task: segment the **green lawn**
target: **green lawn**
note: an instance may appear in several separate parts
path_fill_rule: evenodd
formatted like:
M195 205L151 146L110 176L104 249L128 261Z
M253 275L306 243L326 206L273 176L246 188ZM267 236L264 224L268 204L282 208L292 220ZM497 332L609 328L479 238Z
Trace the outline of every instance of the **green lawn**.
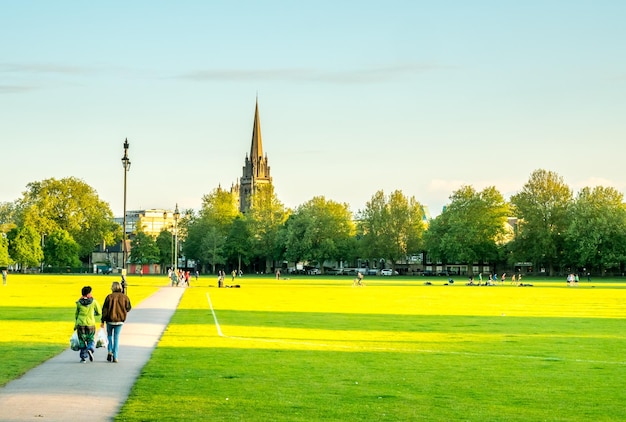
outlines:
M304 277L278 281L268 278L239 279L242 289L221 289L200 285L187 290L170 326L119 415L118 421L150 420L297 421L327 420L532 421L609 421L626 419L626 288L618 281L586 283L568 289L563 281L524 280L533 283L533 287L496 286L492 287L443 286L443 279L432 278L435 285L423 286L423 279L367 277L367 288L351 288L351 279L340 277ZM210 304L219 323L217 328Z
M316 276L277 281L270 277L239 278L240 289L216 289L214 278L203 278L187 290L176 314L117 419L123 421L176 420L271 421L423 420L434 421L617 421L626 419L626 284L621 280L598 280L567 288L563 280L549 281L528 278L533 287L496 286L492 287L443 286L443 278L432 278L433 286L424 286L424 278L366 277L366 288L351 288L351 278ZM119 276L69 275L9 275L9 285L0 287L0 352L4 358L0 371L0 386L68 347L73 321L74 304L83 285L90 284L101 302ZM129 277L129 293L134 305L168 282L164 277ZM216 326L210 303L220 324Z

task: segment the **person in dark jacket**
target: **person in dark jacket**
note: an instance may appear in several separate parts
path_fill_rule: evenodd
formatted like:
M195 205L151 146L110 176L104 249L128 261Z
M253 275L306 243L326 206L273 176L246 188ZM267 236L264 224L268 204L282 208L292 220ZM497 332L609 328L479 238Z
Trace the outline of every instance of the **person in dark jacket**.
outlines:
M127 295L123 293L122 287L119 282L113 282L111 287L112 293L107 296L103 304L102 310L101 327L106 323L108 342L108 350L107 361L117 363L118 361L119 339L120 333L128 312L132 309L130 300Z

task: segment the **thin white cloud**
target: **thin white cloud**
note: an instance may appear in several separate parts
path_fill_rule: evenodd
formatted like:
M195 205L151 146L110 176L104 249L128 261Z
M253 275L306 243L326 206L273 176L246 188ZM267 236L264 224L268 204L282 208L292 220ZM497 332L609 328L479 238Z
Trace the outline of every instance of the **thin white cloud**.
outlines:
M469 182L466 180L455 180L433 179L428 186L428 192L444 196L448 198L457 190L463 186L470 186L477 191L481 191L488 187L494 186L501 193L505 200L508 200L510 196L522 189L523 183L511 180L501 180L496 183L486 180L478 180L473 182Z
M6 94L23 93L31 91L37 89L36 87L32 86L9 85L8 85L0 85L0 94Z
M330 83L376 83L435 70L449 68L444 66L424 63L406 63L380 67L358 69L342 71L327 71L303 68L254 69L250 70L234 69L224 69L200 70L181 75L179 78L196 81L228 81L261 80L304 81L318 81Z
M621 184L609 179L598 177L592 176L585 179L578 181L571 187L575 190L579 190L585 187L595 187L599 186L608 187L612 187L618 189L622 189L626 188L626 184L622 183Z
M19 73L42 74L80 74L91 73L95 70L87 67L51 64L50 63L0 63L0 72L7 73Z

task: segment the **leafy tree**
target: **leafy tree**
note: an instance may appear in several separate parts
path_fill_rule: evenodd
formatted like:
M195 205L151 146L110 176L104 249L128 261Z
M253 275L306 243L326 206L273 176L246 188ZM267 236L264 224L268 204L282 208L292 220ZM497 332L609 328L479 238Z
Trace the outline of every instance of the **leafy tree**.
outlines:
M288 219L285 226L286 259L297 262L304 260L320 264L322 272L324 260L340 260L348 253L347 249L350 244L350 240L355 236L355 228L348 205L326 200L324 197L319 196L300 206Z
M79 179L71 177L58 180L53 178L38 182L29 183L23 197L18 204L18 225L36 227L39 234L50 234L59 229L67 231L74 240L80 245L80 257L87 257L97 245L103 242L110 244L121 238L121 227L113 221L113 215L108 204L100 199L94 189Z
M450 214L447 213L447 206L440 215L430 221L427 229L424 235L424 247L430 257L440 262L450 263L455 261L453 254L448 248L448 243L447 238L450 225Z
M173 260L173 235L170 231L163 229L159 234L156 240L156 244L159 251L159 262L163 271L167 267L172 266Z
M251 237L247 221L243 216L239 215L233 221L226 239L225 247L225 251L229 258L233 258L237 261L236 268L241 271L242 263L247 264L251 255Z
M6 268L13 263L9 255L9 241L7 237L5 237L3 233L0 233L0 268Z
M619 264L622 272L626 256L626 209L623 203L623 195L614 188L601 186L592 188L584 187L578 194L570 209L570 223L565 234L565 240L568 262L575 270L585 268L589 270L594 269L602 274L605 268Z
M45 238L43 250L44 256L44 263L53 267L78 267L82 264L79 258L79 253L80 247L69 234L66 230L58 229Z
M530 261L534 263L535 267L546 266L551 276L556 266L560 264L563 257L564 235L569 225L569 213L568 209L572 203L572 191L556 173L540 169L533 172L521 191L511 197L511 202L515 207L518 218L518 229L513 246L513 251L520 261Z
M272 263L280 258L283 251L282 245L279 239L279 233L289 215L289 212L276 196L272 184L260 185L255 194L250 199L251 206L246 215L249 226L250 233L252 237L251 244L254 254L265 261L265 272L271 272Z
M463 186L450 196L451 201L442 214L433 220L425 236L427 247L433 258L439 259L443 262L462 262L466 263L483 262L495 262L498 257L498 244L502 244L507 233L505 226L509 212L509 207L500 193L495 187L489 187L478 193L472 186Z
M202 207L197 217L191 216L186 225L187 234L183 249L186 256L199 262L202 266L211 265L215 274L218 265L222 265L226 263L225 243L233 220L240 214L233 194L219 187L210 194L203 197Z
M16 222L17 203L6 202L4 203L0 203L0 233L6 233L13 228L16 227L15 220Z
M143 264L148 264L158 262L160 257L159 250L155 240L151 236L144 233L143 231L139 230L131 241L130 260L133 263L142 265Z
M369 257L384 258L394 268L397 261L405 258L410 254L421 251L424 228L423 218L424 214L422 206L413 197L409 198L405 197L401 191L397 190L386 197L383 191L377 191L366 205L365 210L360 213L360 227L364 249Z
M8 234L9 244L9 253L12 259L23 269L30 267L36 267L43 261L43 253L40 242L41 242L41 238L35 229L29 226L13 228Z

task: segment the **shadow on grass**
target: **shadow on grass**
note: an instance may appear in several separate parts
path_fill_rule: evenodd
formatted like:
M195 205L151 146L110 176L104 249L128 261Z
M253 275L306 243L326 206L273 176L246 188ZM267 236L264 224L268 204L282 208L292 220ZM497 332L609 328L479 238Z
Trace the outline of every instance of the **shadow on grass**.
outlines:
M73 319L74 307L38 307L0 306L0 321L33 321L40 322L44 321L49 322L66 322Z
M314 329L342 331L346 330L375 331L437 332L452 333L464 332L468 333L513 334L579 334L619 336L624 338L624 321L616 318L580 318L534 317L482 316L444 315L440 316L424 315L371 314L315 312L296 312L215 310L220 325L230 325L256 327ZM171 323L180 324L214 324L214 319L210 310L178 309Z
M516 421L539 420L567 420L618 420L624 415L623 402L626 398L626 392L619 387L626 372L626 367L602 367L596 365L545 360L513 360L474 358L458 355L414 354L368 351L347 353L338 351L165 347L159 347L143 371L120 415L118 420L151 420L146 410L164 420L191 420L207 418L214 420L280 420L299 421L322 420L435 420L499 420ZM493 348L494 344L484 344L485 349Z

